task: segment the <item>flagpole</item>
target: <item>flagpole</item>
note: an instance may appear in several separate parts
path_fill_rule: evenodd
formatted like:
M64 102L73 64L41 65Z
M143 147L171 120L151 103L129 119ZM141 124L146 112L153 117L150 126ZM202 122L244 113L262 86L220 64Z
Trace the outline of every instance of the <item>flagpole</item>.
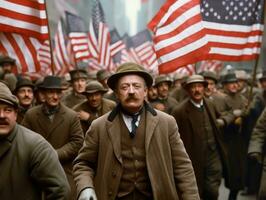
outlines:
M259 60L259 56L255 61L255 65L253 70L252 77L251 86L248 94L248 98L247 109L249 109L250 104L251 104L254 85L255 85L257 71Z
M47 8L48 7L47 4L47 0L45 0L45 11L47 18L48 25L49 41L50 52L51 62L51 67L52 75L56 74L55 73L54 66L54 61L52 47L51 31L50 30L49 20Z

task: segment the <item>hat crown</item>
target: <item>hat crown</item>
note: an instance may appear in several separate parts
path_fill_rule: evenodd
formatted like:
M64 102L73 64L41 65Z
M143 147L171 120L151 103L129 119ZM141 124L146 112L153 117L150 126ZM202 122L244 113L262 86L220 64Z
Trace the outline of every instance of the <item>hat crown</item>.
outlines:
M224 83L237 82L238 80L235 73L227 73L229 74L224 75L222 82Z
M152 85L153 81L153 79L151 75L141 66L135 63L125 63L118 67L115 74L113 74L108 78L107 83L110 88L114 90L116 86L116 82L117 83L119 78L126 75L133 74L141 76L145 81L148 88L149 87Z
M16 84L16 90L17 90L22 87L26 87L27 86L33 88L34 86L34 85L31 80L30 80L26 78L22 78L18 80Z
M87 79L88 77L87 71L84 69L76 69L69 72L70 73L70 77L72 81L76 79L83 78Z
M41 85L39 87L46 89L62 89L62 81L60 77L56 76L46 76L43 81Z
M206 81L205 81L203 76L201 75L196 74L194 75L193 75L187 78L185 86L186 84L186 86L193 83L202 83L206 84Z
M99 70L96 75L97 76L97 80L101 81L108 78L111 74L109 74L111 73L104 69L101 70Z
M0 82L0 101L7 102L5 103L11 104L17 107L18 105L18 100L15 95L13 95L9 88L5 84Z
M216 83L218 80L218 78L215 72L211 71L204 71L202 75L204 78L208 78L214 80Z
M104 92L108 91L103 87L103 85L97 81L90 81L87 85L85 91L85 93L89 93L100 92Z
M159 84L160 83L165 82L172 83L172 81L170 77L166 75L160 75L156 77L155 80L155 85Z

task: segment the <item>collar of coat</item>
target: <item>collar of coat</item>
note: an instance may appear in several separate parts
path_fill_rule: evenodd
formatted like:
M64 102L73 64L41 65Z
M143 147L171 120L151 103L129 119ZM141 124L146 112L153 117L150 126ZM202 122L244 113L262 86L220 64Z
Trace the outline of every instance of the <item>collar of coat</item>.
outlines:
M121 108L121 104L119 102L118 104L111 112L108 117L109 122L110 121L113 121L117 114L120 112ZM158 115L157 114L157 113L145 100L144 102L144 106L145 110L149 112L154 116Z

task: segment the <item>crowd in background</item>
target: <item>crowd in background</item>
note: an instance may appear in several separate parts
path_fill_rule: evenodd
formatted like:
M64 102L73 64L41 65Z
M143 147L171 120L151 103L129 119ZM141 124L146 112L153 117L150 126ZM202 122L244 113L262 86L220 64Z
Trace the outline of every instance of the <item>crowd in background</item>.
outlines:
M265 123L266 115L265 105L266 101L266 70L262 73L255 83L251 83L251 75L241 70L231 70L221 76L212 71L205 71L199 74L189 75L176 74L172 75L153 75L153 82L147 89L145 100L153 109L161 111L175 118L182 141L193 166L200 198L208 200L218 199L218 192L223 177L225 181L225 185L230 191L228 200L235 200L240 191L242 195L258 194L261 199L266 199L266 164L265 155L266 127ZM47 76L33 81L29 76L15 75L12 71L16 61L9 57L3 55L0 59L1 80L17 98L18 102L17 113L17 123L43 136L57 153L59 161L65 173L71 189L69 196L75 200L78 191L73 177L73 162L77 156L87 134L94 120L114 110L121 101L107 82L112 74L105 70L100 70L93 77L84 69L76 69L69 72L70 79L54 76Z

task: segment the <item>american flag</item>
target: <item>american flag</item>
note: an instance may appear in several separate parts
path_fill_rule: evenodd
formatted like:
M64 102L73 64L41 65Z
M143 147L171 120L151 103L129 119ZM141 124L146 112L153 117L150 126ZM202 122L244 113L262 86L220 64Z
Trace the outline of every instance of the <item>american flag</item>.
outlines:
M75 61L76 63L80 61L85 61L92 57L92 56L89 49L89 41L88 34L86 30L84 20L80 17L76 15L69 12L66 12L66 18L68 34L71 45L72 51L74 55Z
M57 32L55 33L54 42L54 48L53 52L55 65L55 73L61 75L66 73L70 70L73 69L73 64L71 63L70 56L68 53L67 48L67 39L63 31L63 26L62 21L61 19L58 23Z
M93 32L91 32L92 30L91 28L90 31L89 35L91 36L95 35L97 37L98 51L98 60L99 64L108 70L112 70L114 67L111 57L110 48L110 41L111 41L109 29L105 21L103 9L99 0L94 0L94 4L92 10L92 18Z
M175 71L178 68L201 60L204 55L208 53L209 49L207 42L206 32L203 26L202 19L200 11L200 5L199 0L167 0L166 2L155 16L148 25L149 29L154 32L154 39L155 49L159 64L159 73L167 73Z
M264 0L240 0L236 1L228 0L221 0L217 1L211 0L202 0L201 6L201 10L205 27L207 32L207 37L211 48L209 54L207 55L207 59L212 59L230 61L235 61L250 60L255 59L259 55L261 42L262 41L264 8Z
M1 29L0 38L0 51L16 59L17 63L17 72L22 73L31 72L29 73L37 72L41 72L41 67L38 58L38 50L49 37L48 30L48 23L46 15L45 6L44 0L33 1L27 0L6 0L4 1L0 1L0 31Z
M146 29L142 31L131 37L131 38L135 51L139 58L142 65L150 71L155 71L158 66L157 60L152 39L150 32Z
M200 62L197 72L198 70L198 74L199 72L210 71L220 72L222 70L223 66L223 62L222 62L218 60L205 60Z
M190 76L196 73L195 68L195 64L190 64L188 65L187 65L177 69L176 72L178 74L180 74L186 76Z
M13 33L22 34L29 37L33 37L43 41L49 39L48 27L48 23L46 14L45 1L43 0L38 0L34 1L30 0L2 0L0 3L0 30L3 32L8 32Z
M40 66L39 62L37 58L37 52L41 45L40 41L35 38L29 37L22 35L14 33L1 33L0 31L0 52L7 55L17 60L17 70L15 70L19 73L32 72L36 72L40 71Z
M50 43L47 39L41 46L38 50L37 53L37 54L41 69L39 73L47 75L51 75L52 74L51 63L51 56L50 47Z
M126 46L126 45L120 36L117 30L116 29L112 29L114 30L110 31L111 41L111 45L110 50L111 48L111 54L114 64L117 66L122 65L120 64L125 63L122 60L122 53L123 51L127 51Z

